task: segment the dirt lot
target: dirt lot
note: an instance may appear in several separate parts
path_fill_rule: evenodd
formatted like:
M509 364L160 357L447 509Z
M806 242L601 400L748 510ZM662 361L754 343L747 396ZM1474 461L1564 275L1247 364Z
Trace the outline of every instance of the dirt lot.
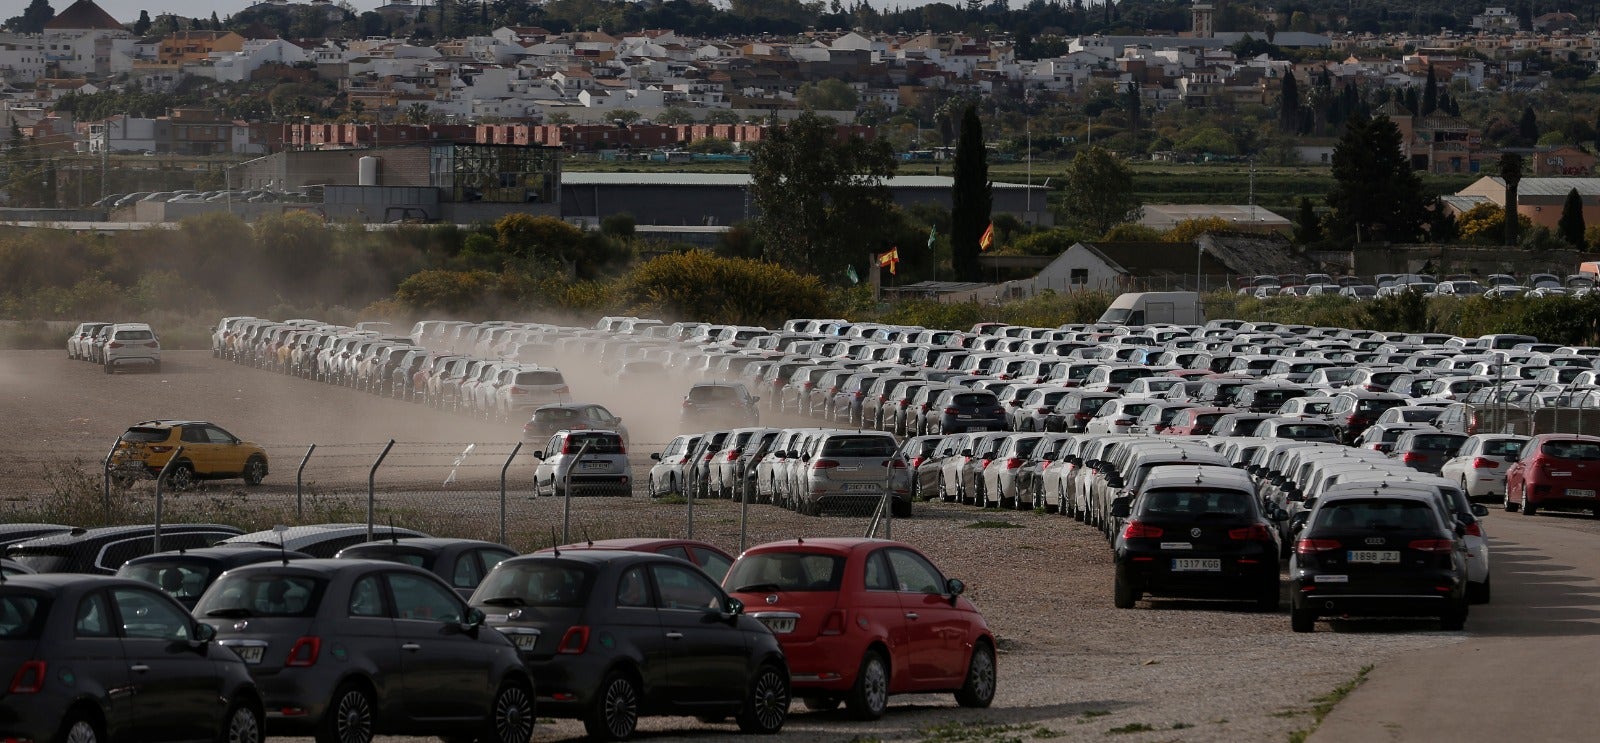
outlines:
M894 521L894 535L927 551L948 574L962 578L1002 642L1000 690L992 710L960 710L948 696L897 698L883 721L852 723L837 713L806 713L798 704L780 740L957 740L1280 741L1309 725L1313 700L1357 675L1361 668L1404 650L1458 642L1461 636L1437 632L1430 623L1355 623L1303 637L1290 633L1287 614L1256 614L1241 605L1146 600L1132 612L1112 609L1110 553L1100 535L1067 518L1033 513L987 512L945 504L920 504L914 518ZM0 352L0 414L27 433L0 441L0 461L6 462L0 507L14 509L47 496L46 470L84 460L89 471L125 426L147 418L206 418L267 446L274 465L267 487L250 490L224 483L209 492L263 512L293 501L294 467L308 444L316 443L314 489L334 495L365 492L366 470L384 441L402 441L379 475L387 514L432 516L426 526L443 535L481 535L494 526L499 468L520 433L516 427L468 420L396 401L232 365L200 352L168 353L162 374L105 374L90 364L68 361L61 352ZM636 392L616 390L576 367L565 367L577 397L605 403L634 429L631 453L641 473L651 445L669 437L682 390L664 384ZM575 536L683 533L687 508L635 499L578 502L572 517ZM749 543L811 535L860 535L867 522L859 517L804 518L766 506L750 507ZM528 499L513 484L509 510L514 543L521 545L561 524L560 503ZM694 535L736 551L739 544L739 508L715 501L697 504ZM734 728L672 718L645 720L640 737L663 740L736 734ZM563 721L540 725L535 740L563 740L581 736L581 725ZM477 446L457 469L456 484L442 484L466 445ZM148 500L148 485L118 497ZM527 462L516 462L510 479L526 478Z

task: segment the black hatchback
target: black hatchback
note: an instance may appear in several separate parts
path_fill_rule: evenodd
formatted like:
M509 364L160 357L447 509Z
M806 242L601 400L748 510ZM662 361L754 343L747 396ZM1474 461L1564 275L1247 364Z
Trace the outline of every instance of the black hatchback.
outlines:
M377 734L458 736L496 743L527 743L535 721L532 680L512 644L502 634L482 628L483 613L468 608L450 587L429 571L403 564L369 560L309 559L244 566L223 574L200 599L193 614L216 629L219 641L244 659L265 701L267 732L272 735L313 735L320 741L364 743Z
M263 706L253 680L238 656L213 641L214 628L197 622L184 608L151 585L123 578L70 574L15 576L0 581L0 677L11 680L0 697L0 740L61 741L83 743L112 740L144 741L215 740L257 743L263 739Z
M485 579L469 603L487 613L487 623L513 639L537 680L541 715L581 719L591 737L610 741L632 737L640 715L693 715L708 720L733 716L745 733L775 733L784 725L790 701L788 664L774 635L760 622L745 615L742 603L729 597L696 566L676 558L638 552L584 550L522 556L500 563Z
M1445 632L1463 630L1468 611L1465 550L1460 539L1466 527L1449 527L1450 518L1441 512L1433 496L1398 494L1326 495L1319 499L1296 543L1290 567L1291 623L1294 632L1312 632L1319 616L1438 616Z

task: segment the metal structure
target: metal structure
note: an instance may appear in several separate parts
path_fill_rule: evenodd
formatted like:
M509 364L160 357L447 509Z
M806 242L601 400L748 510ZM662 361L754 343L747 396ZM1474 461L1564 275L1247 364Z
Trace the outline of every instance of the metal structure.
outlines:
M560 148L512 145L468 144L441 144L432 146L430 154L430 170L431 185L439 189L445 201L501 203L557 203L560 192Z

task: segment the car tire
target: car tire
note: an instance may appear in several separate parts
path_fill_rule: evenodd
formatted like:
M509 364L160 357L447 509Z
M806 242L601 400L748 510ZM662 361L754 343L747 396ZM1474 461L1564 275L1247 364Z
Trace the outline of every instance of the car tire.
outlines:
M638 722L640 703L639 687L633 677L623 671L613 671L607 675L583 722L586 732L591 739L602 741L626 740L634 734Z
M937 496L940 501L945 502L952 502L953 499L949 491L942 472L939 477L939 481L937 489Z
M1115 574L1113 590L1113 605L1119 609L1133 609L1141 597L1141 593L1126 576L1123 570L1118 569Z
M172 465L163 487L173 492L181 492L193 486L195 480L193 466L189 462L181 461Z
M1456 632L1463 631L1468 615L1468 602L1464 599L1459 605L1449 608L1440 618L1441 630L1448 632Z
M996 664L994 651L986 641L979 641L974 648L963 685L954 695L957 702L960 706L968 708L986 708L990 706L996 693Z
M114 370L114 365L108 362L103 365L104 373L108 375L112 374Z
M370 691L356 683L346 682L337 688L325 713L314 734L317 743L368 743L373 739L376 725L376 705Z
M512 681L502 685L494 697L489 715L485 720L483 730L477 737L478 743L526 743L531 739L536 720L534 698L530 689L524 682Z
M842 699L837 696L807 696L802 699L803 704L807 710L815 712L825 712L835 710L840 706Z
M264 739L264 713L260 707L246 699L236 699L229 708L224 718L224 725L217 738L218 743L261 743Z
M1533 516L1537 514L1538 506L1530 501L1526 483L1521 488L1521 513L1525 516Z
M873 650L867 652L863 658L855 681L846 700L846 706L852 718L861 721L870 721L880 719L886 710L889 693L890 670L886 660L880 652Z
M1476 604L1488 604L1491 600L1491 580L1487 576L1484 581L1479 583L1469 582L1467 585L1467 595L1469 603Z
M1309 633L1315 631L1315 626L1318 616L1314 610L1298 608L1291 608L1291 630L1297 633Z
M735 718L741 733L771 735L780 732L786 720L790 704L790 689L788 676L779 665L768 663L761 666L756 672L742 710Z
M259 486L265 478L267 470L267 465L264 459L257 457L251 457L246 463L242 477L244 483L248 486Z
M56 739L62 743L98 743L107 740L101 723L81 711L76 711L71 714L63 721Z

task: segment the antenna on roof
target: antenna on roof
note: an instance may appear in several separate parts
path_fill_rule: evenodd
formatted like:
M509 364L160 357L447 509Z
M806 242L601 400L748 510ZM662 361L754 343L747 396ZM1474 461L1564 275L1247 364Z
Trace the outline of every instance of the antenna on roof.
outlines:
M279 539L278 545L280 548L280 555L283 565L287 566L289 561L287 554L285 542L285 534L288 529L287 526L279 524L274 526L272 531L278 535Z
M584 538L589 548L593 548L594 544L594 540L590 537L587 531L587 527L584 527L583 531L584 533Z
M559 546L559 542L556 538L555 528L551 527L552 545L553 543L552 551L556 557L560 557Z
M393 521L393 516L391 513L389 521L391 542L391 544L398 545L398 536Z

